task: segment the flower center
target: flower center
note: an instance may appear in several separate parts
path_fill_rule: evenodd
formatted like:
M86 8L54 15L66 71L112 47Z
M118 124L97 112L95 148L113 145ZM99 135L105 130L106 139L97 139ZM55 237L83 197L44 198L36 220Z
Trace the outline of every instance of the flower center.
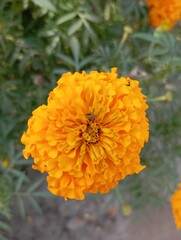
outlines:
M99 132L100 128L99 124L95 122L92 120L88 120L88 121L85 128L83 129L82 130L82 136L83 140L87 143L85 144L93 143L97 143L99 140Z

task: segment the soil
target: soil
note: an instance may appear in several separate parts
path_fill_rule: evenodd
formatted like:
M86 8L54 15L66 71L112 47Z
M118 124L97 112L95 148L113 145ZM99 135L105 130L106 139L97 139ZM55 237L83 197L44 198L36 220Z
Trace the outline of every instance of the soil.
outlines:
M69 200L67 201L60 197L55 197L43 198L39 200L39 204L43 210L41 214L37 213L26 201L26 216L24 220L20 215L19 208L14 205L13 216L11 223L12 231L7 237L8 240L181 240L181 230L177 230L174 221L171 208L169 204L156 208L152 206L149 206L132 211L120 211L120 206L117 201L111 202L111 193L104 195L88 195L86 199L82 201ZM181 179L181 162L178 158L178 172ZM46 183L43 183L43 189L46 188Z
M27 207L27 214L25 219L22 219L17 210L11 222L12 227L12 231L7 240L86 240L181 240L181 231L177 230L174 221L172 217L171 210L169 205L157 209L153 208L139 209L132 212L128 217L121 214L118 204L115 202L111 205L108 204L110 195L106 195L100 198L89 198L83 201L77 201L71 200L65 201L59 197L42 199L40 203L43 210L42 214L36 213L31 207Z

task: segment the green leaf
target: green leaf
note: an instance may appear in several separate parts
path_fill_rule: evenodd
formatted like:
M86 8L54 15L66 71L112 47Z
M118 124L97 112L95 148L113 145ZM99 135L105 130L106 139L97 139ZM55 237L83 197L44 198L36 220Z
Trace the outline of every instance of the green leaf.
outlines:
M7 223L0 221L0 229L2 229L6 231L11 231L11 228Z
M79 64L79 67L82 68L88 64L92 63L93 61L93 57L91 56L89 57L87 57L82 60Z
M7 240L7 238L0 234L0 240Z
M152 35L150 35L146 33L135 33L130 36L133 38L137 38L145 40L151 42L159 44L160 42L161 41L157 38L156 38Z
M39 187L44 180L44 178L40 178L34 182L30 187L29 189L28 187L27 193L33 192L35 189Z
M23 175L21 176L20 177L16 182L15 189L16 192L20 191L22 184L23 184L24 176Z
M26 180L28 181L30 179L24 174L25 173L20 171L16 169L7 168L9 169L7 171L11 173L13 175L17 177L21 177L21 176Z
M38 5L40 7L49 11L56 12L57 11L55 7L51 2L52 1L46 0L32 0L34 4Z
M168 53L168 49L166 48L156 48L154 49L148 53L149 57L157 56L160 55L167 54Z
M40 32L39 31L39 36L47 37L51 37L56 35L57 33L58 32L54 29L50 29L52 30L45 30L44 32L44 30Z
M82 18L82 21L86 29L94 42L95 40L96 42L97 38L96 33L95 33L89 23L86 19Z
M34 192L31 194L35 197L47 197L45 198L50 197L54 197L54 195L47 191L43 191L39 192Z
M177 47L176 42L174 37L171 33L170 35L169 33L168 38L170 48L172 51L176 50L176 45Z
M13 158L13 162L14 162L18 161L23 158L22 154L22 150L19 150L21 151L17 152Z
M29 195L28 199L30 202L32 206L38 213L42 214L43 212L41 208L35 199L30 196Z
M9 149L9 154L10 158L14 159L13 158L15 154L14 143L12 140L9 144L8 148L9 147L8 151Z
M72 37L70 41L70 45L73 56L75 60L75 61L77 65L79 61L80 51L80 45L78 39L76 37Z
M20 213L23 219L24 217L25 219L25 209L23 199L19 196L17 196L17 200L19 208Z
M53 70L53 74L60 76L64 73L68 72L70 70L66 67L60 67L58 68Z
M84 14L84 17L88 20L92 22L99 22L100 18L98 16L91 14L87 12Z
M23 0L23 9L27 9L29 4L29 0Z
M60 40L59 36L54 36L54 37L51 43L47 46L46 50L49 56L50 53L51 55L53 51L59 43L60 41Z
M72 66L75 66L75 62L68 56L61 53L57 54L57 55L60 59L64 61L64 63L66 63Z
M68 30L67 33L68 35L72 35L73 34L80 29L82 25L82 21L80 19L78 20L72 25L71 26Z
M59 25L72 19L75 17L76 17L77 13L75 12L71 12L73 13L69 13L59 18L58 19L56 22L57 25Z
M21 166L32 165L33 163L33 162L29 160L31 159L25 160L27 159L23 159L21 160L17 160L14 164L17 166ZM12 161L12 163L13 163L13 162Z
M8 122L8 121L5 122L2 118L2 121L0 123L0 129L2 133L3 136L5 137L9 136L7 135L9 134L14 130L17 123L17 120L11 121Z
M1 208L0 214L2 215L0 216L3 216L9 220L12 218L11 209L10 211L10 206L7 207L9 208L3 209Z

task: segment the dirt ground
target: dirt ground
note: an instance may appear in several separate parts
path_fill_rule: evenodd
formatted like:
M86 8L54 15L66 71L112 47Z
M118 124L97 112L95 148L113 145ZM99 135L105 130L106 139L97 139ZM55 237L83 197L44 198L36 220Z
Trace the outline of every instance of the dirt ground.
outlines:
M59 198L42 199L41 204L43 210L43 214L36 214L30 207L25 220L24 220L16 213L11 223L13 230L8 238L10 240L88 240L163 240L181 240L181 231L176 230L176 227L173 220L170 207L166 206L159 209L149 208L151 209L140 209L135 211L127 217L122 215L118 210L116 204L107 207L107 203L109 196L106 196L100 199L87 199L83 201L65 201Z
M93 195L88 196L85 200L81 201L70 200L66 201L62 198L58 197L42 198L39 203L44 213L38 214L26 201L26 218L23 220L19 213L19 209L14 206L14 216L11 222L12 231L7 238L9 240L181 240L181 230L177 230L175 225L170 206L169 204L158 208L151 206L145 208L135 210L128 216L124 216L120 211L120 206L117 201L110 204L111 193L100 197L96 197ZM179 158L178 163L178 172L181 179L181 162Z

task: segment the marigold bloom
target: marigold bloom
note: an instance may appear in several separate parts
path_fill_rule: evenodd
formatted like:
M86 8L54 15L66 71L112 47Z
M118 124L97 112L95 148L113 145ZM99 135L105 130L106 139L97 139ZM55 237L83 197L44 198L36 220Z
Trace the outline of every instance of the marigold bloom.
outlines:
M147 4L149 9L149 21L153 28L161 27L163 31L169 31L175 25L177 21L181 19L181 0L163 0L147 0Z
M173 215L175 220L176 225L178 229L181 229L181 183L180 183L177 190L174 193L171 199L171 203Z
M140 166L140 159L139 155L144 142L148 140L148 121L145 111L148 107L145 101L145 97L141 92L138 81L123 77L118 78L116 73L117 69L113 68L111 72L106 73L102 72L93 71L89 73L84 72L80 73L66 73L58 80L58 85L49 95L47 105L42 105L33 111L33 115L28 122L28 129L23 135L21 140L25 147L23 154L26 159L31 155L34 159L34 163L33 168L43 172L47 172L48 189L54 194L62 196L65 198L84 199L84 194L97 192L106 193L116 185L119 180L123 179L128 175L140 172L145 166Z

